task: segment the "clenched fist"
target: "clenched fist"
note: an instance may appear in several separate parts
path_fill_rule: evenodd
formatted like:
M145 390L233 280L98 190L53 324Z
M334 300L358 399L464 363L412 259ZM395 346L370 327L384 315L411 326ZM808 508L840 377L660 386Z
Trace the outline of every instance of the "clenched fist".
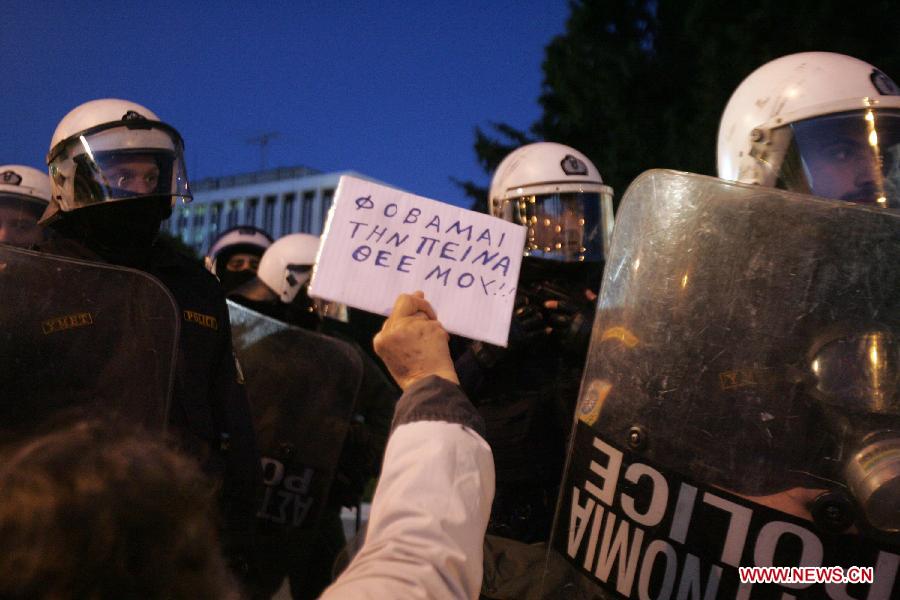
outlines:
M401 294L395 302L392 313L374 339L374 347L377 354L382 359L398 385L404 390L418 380L431 375L436 375L458 384L458 378L454 369L448 346L449 336L437 320L434 310L424 298L424 292L418 291L413 294Z

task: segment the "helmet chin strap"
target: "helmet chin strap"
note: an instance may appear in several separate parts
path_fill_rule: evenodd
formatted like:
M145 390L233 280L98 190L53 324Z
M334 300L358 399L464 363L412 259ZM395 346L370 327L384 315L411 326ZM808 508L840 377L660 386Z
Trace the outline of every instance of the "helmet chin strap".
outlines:
M75 210L65 214L52 225L62 236L76 239L111 263L136 268L145 267L149 261L150 253L159 232L161 222L171 213L169 199L165 197L148 197L139 199L105 203Z

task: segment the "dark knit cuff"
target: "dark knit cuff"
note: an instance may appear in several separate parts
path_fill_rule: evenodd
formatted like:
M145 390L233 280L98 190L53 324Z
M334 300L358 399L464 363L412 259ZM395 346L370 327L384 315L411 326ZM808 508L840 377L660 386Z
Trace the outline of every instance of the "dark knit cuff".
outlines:
M405 391L397 403L391 428L392 430L401 425L418 421L442 421L461 424L474 430L485 438L485 425L481 416L458 385L436 375L432 375L417 381Z

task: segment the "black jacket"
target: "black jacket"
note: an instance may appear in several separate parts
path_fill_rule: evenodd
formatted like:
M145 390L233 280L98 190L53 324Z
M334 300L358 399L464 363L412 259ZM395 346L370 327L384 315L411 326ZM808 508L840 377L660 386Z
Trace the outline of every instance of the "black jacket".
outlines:
M199 459L207 473L222 482L221 497L227 544L241 544L253 528L256 490L261 483L260 459L241 372L232 349L229 318L221 288L215 278L199 265L158 242L151 249L147 262L139 269L159 279L175 298L181 318L175 379L169 414L169 424L185 450ZM39 251L86 260L105 262L99 255L75 240L59 237L38 246Z

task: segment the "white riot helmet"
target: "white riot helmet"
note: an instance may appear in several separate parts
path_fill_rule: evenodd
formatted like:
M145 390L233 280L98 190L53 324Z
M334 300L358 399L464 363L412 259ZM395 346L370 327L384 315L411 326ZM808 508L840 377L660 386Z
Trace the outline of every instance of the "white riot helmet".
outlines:
M276 240L264 253L260 262L257 277L278 296L283 303L289 304L293 301L301 289L310 279L313 265L315 264L320 240L318 236L301 233L287 235Z
M571 147L551 142L539 142L520 147L511 153L500 163L493 177L489 194L489 208L492 215L528 227L525 255L567 262L600 261L604 259L613 225L612 189L603 183L600 173L587 157Z
M101 99L87 102L75 108L64 117L55 130L47 157L52 189L51 209L44 217L49 218L59 210L66 212L101 203L145 197L169 197L173 206L177 197L186 202L191 199L183 156L183 143L180 135L174 128L164 123L149 109L133 102L117 99Z
M0 196L11 196L37 204L43 208L49 203L51 194L49 179L45 173L29 166L19 165L1 165L0 170Z
M845 55L823 52L808 52L785 56L767 63L749 75L734 92L725 109L719 127L717 151L718 174L721 178L785 189L830 198L895 207L900 206L900 91L892 80L872 65Z
M0 170L0 243L4 243L26 247L44 240L44 230L38 226L38 221L50 201L50 184L46 173L25 165L1 165Z
M205 260L205 265L208 270L220 277L222 276L221 270L231 255L239 253L253 254L261 257L264 252L273 242L272 237L263 230L253 226L243 225L228 229L220 234L211 247Z

